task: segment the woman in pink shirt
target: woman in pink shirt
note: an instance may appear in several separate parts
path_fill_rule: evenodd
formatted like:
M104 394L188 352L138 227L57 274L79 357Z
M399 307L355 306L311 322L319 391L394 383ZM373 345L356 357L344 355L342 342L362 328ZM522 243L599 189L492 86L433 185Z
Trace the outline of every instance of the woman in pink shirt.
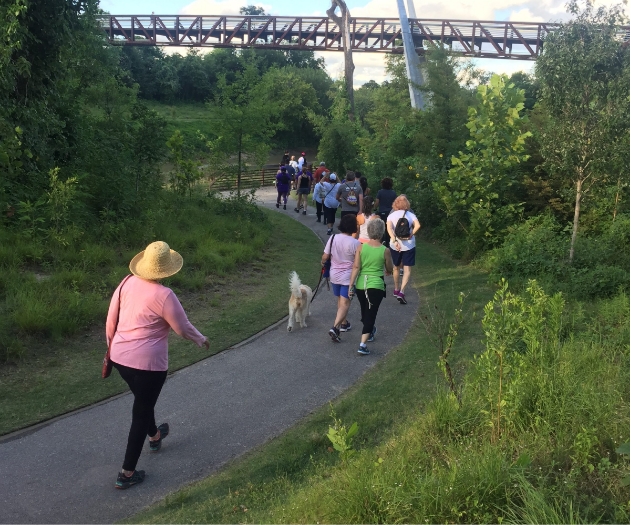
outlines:
M168 336L171 329L183 338L193 341L200 347L209 348L209 341L189 321L180 303L172 290L160 284L160 280L175 274L182 268L183 260L180 254L170 249L167 243L158 241L149 245L145 250L134 257L129 266L133 275L125 277L114 293L109 308L106 327L107 343L111 342L110 357L113 365L127 383L134 396L131 425L123 467L117 478L116 488L125 489L144 480L145 471L135 469L146 437L149 436L150 451L155 452L160 451L162 440L170 433L167 422L156 427L154 408L167 375L168 365Z
M357 233L357 224L356 217L351 214L341 218L338 228L341 233L332 236L327 242L322 259L322 265L330 258L331 262L330 277L333 293L337 300L337 309L335 321L329 332L332 341L337 343L341 342L340 333L351 330L351 324L346 317L350 306L351 300L348 295L350 280L355 258L355 253L361 244L353 235Z

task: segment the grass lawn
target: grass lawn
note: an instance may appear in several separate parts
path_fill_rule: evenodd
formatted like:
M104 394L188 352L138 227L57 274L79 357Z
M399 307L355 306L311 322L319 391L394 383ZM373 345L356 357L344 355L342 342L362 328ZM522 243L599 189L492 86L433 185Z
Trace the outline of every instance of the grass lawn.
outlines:
M330 407L326 406L307 418L278 438L237 460L219 473L174 494L154 507L132 518L130 522L176 523L193 522L224 523L291 522L294 518L284 506L290 495L320 480L329 477L339 460L325 436L331 422ZM356 421L360 427L353 446L370 451L392 437L409 418L419 413L436 392L444 390L444 380L437 365L438 353L420 322L416 322L401 345L391 351L387 357L333 404L337 417L348 425ZM477 312L479 318L483 306L492 296L485 274L468 267L457 265L434 246L425 243L417 249L417 264L414 268L413 285L421 296L421 311L436 307L451 313L456 306L458 293L462 291L468 294L466 305L468 313ZM461 379L466 363L473 353L481 350L481 325L469 315L461 328L461 334L452 361L457 377Z
M279 320L287 314L287 272L278 272L278 261L282 259L284 268L306 268L305 275L317 275L322 246L315 235L304 235L305 227L293 220L271 211L263 210L274 232L260 256L252 262L233 268L224 275L215 277L198 291L178 292L178 296L194 325L211 340L210 354L172 334L170 341L170 370L174 371L234 345ZM93 403L126 390L126 386L117 373L106 380L100 378L101 361L105 351L104 322L77 336L65 338L58 342L34 340L29 343L39 346L16 364L0 366L0 435L13 431ZM244 302L232 286L238 277L241 288L248 288L248 300ZM316 280L305 284L315 285ZM177 282L173 286L177 291Z

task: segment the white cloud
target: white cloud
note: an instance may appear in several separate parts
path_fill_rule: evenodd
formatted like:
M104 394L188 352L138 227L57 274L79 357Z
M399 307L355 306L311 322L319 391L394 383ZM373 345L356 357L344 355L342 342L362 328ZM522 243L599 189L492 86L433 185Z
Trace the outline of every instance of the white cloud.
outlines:
M540 16L535 15L531 12L529 8L523 8L517 11L512 11L509 17L509 21L520 22L545 22L544 18Z
M208 0L196 0L180 9L180 14L197 15L238 15L240 8L251 4L251 1L243 0L226 0L222 1ZM262 4L256 1L256 5L263 7L266 12L270 12L272 6L268 4Z

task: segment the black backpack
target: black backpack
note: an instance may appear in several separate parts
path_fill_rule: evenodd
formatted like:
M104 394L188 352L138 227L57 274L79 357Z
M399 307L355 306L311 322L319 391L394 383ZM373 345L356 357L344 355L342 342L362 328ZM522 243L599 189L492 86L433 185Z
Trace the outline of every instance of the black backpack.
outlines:
M404 216L399 219L396 224L394 232L396 237L402 239L407 239L411 237L410 225L408 220L406 217L406 213L404 213Z

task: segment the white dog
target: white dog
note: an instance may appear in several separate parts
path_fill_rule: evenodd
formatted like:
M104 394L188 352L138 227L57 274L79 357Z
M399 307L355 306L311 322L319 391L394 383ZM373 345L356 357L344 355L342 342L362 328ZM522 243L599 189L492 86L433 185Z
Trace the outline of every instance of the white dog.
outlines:
M301 327L307 327L306 322L306 318L310 313L310 305L313 294L310 287L302 284L297 273L294 271L290 273L290 287L291 295L289 301L289 318L287 330L292 331L295 322L299 323Z

